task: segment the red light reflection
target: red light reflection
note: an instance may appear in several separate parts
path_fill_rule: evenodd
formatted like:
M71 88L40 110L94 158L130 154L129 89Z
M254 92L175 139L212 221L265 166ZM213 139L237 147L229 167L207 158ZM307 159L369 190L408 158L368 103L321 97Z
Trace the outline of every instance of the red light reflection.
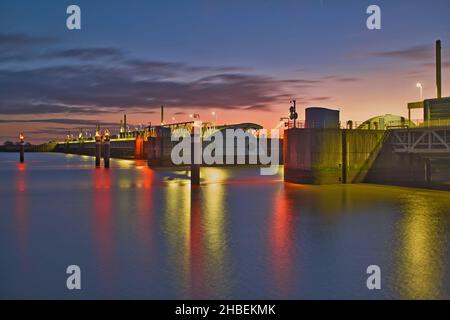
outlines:
M294 252L293 235L293 203L286 193L286 190L283 186L276 195L275 197L272 220L270 224L271 228L270 232L272 259L272 273L276 292L282 297L288 297L291 292L292 286L292 282L296 277L293 271L293 256Z
M20 253L21 263L21 267L23 271L29 271L28 256L28 196L27 192L26 165L23 163L19 163L15 165L17 169L16 182L16 190L19 191L15 193L15 208L16 228L16 232L18 239Z
M95 233L94 237L97 247L97 256L99 261L99 265L98 269L101 270L102 284L108 288L113 280L113 270L114 266L113 261L113 254L112 250L113 246L112 239L112 206L111 183L111 170L95 169L97 170L93 170L93 182L94 188L92 196L93 198L93 212Z

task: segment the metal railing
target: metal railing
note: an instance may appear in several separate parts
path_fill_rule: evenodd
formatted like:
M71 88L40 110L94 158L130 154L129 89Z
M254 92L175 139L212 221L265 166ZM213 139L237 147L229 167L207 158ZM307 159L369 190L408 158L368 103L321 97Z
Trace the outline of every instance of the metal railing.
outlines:
M290 120L285 123L285 129L300 128L333 128L348 129L371 130L385 130L392 129L415 128L446 127L450 127L450 119L440 119L425 121L420 119L410 120L405 119L403 120L397 120L381 122L357 121L351 121L351 120L344 122L339 121L338 124L328 122L324 121L318 122L310 122L308 125L305 120L296 120L294 125L294 121Z

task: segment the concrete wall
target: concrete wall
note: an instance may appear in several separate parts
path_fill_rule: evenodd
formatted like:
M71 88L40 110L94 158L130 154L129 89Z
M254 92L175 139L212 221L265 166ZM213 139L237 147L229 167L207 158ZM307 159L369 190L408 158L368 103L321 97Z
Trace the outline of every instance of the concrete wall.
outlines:
M152 137L144 142L144 156L148 161L149 166L169 166L173 165L171 159L171 152L172 148L175 143L171 141L170 137L164 137L158 138Z
M389 136L387 139L364 180L364 182L385 184L411 184L425 182L426 173L425 164L426 159L417 154L397 153L394 152L391 143L392 136Z
M344 172L343 176L345 177L344 183L356 183L363 182L384 144L387 131L377 130L342 130L344 139L342 141L346 141L346 145L343 145L343 156Z
M285 145L284 164L284 172L286 181L297 183L318 184L351 183L363 181L370 167L381 147L385 131L373 130L353 130L331 129L290 129L285 131L284 141Z
M56 152L85 155L94 156L95 154L95 141L86 141L88 142L76 143L61 143L57 144L54 150ZM126 140L128 141L118 140L120 141L111 140L111 144L110 155L112 157L128 159L135 159L135 140Z
M171 153L173 146L177 144L177 141L171 141L171 137L163 137L161 138L150 138L144 142L144 151L145 157L148 161L149 165L154 166L170 166L174 165L171 159ZM237 146L235 142L234 152L231 148L227 147L227 142L225 141L221 155L223 161L223 165L226 165L226 160L225 153L233 151L234 154L234 163L237 164ZM279 143L279 164L283 164L283 142L280 138ZM246 150L246 155L244 160L243 158L244 164L250 164L248 153L248 150ZM203 149L212 142L209 141L203 141ZM270 151L272 142L269 138L268 143L268 150ZM190 149L188 154L190 159ZM248 144L245 146L248 147ZM233 161L231 158L230 161Z

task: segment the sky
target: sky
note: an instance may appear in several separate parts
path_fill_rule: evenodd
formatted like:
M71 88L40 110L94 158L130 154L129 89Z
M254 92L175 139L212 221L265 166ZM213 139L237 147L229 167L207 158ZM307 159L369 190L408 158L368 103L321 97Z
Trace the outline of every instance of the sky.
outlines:
M295 97L300 120L304 118L304 109L313 105L341 110L341 121L351 120L361 122L376 115L387 114L407 115L406 103L419 100L418 82L423 83L423 98L435 98L434 44L437 39L442 39L443 79L443 96L450 96L450 0L444 0L239 0L214 0L48 1L0 0L0 141L17 140L18 132L24 131L28 140L35 143L63 138L69 130L76 133L79 128L92 129L98 121L113 132L117 131L123 114L127 114L128 122L136 125L160 122L159 107L164 104L166 122L189 121L189 114L198 113L203 121L216 121L221 124L254 122L273 129L288 112L289 101ZM81 7L81 30L68 30L66 26L66 9L71 3ZM370 30L366 27L367 7L376 3L381 9L381 30ZM418 111L413 113L413 118L420 119L423 115Z

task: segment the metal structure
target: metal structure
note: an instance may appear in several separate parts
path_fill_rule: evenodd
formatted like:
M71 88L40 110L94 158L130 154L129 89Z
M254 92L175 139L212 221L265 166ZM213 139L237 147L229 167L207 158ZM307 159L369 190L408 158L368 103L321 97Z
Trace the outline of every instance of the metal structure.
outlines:
M339 110L334 110L326 108L318 107L310 107L305 109L305 127L308 128L332 129L336 129L340 127Z
M450 156L450 127L434 127L430 128L399 129L392 130L392 137L391 143L394 147L394 151L398 153L409 153L422 154L424 155L429 154Z
M422 101L409 102L407 106L408 110L408 118L411 122L411 110L416 109L423 109L423 118L425 123L440 120L450 120L450 97L442 97L442 77L441 70L442 66L441 57L441 41L437 39L436 44L436 59L435 63L436 67L436 98L432 99L426 99ZM422 85L419 83L417 85L422 91Z
M384 130L396 128L408 128L415 127L415 124L402 116L389 114L373 117L365 121L358 126L357 125L357 129L365 129L372 130L370 129L379 130ZM351 129L348 124L346 128Z

